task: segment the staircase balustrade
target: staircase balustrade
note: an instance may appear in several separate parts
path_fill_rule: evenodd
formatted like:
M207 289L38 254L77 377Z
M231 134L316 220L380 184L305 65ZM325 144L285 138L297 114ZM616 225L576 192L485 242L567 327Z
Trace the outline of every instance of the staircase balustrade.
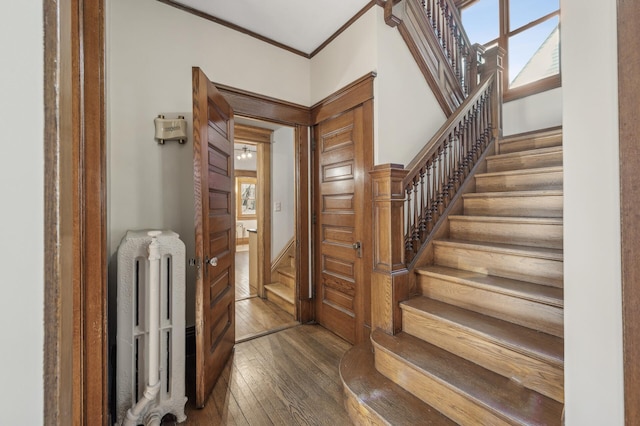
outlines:
M385 20L387 24L398 28L436 97L447 116L451 115L462 103L477 84L478 52L483 49L476 45L472 46L464 30L459 13L452 0L387 0L385 7Z
M501 136L502 64L503 50L497 47L485 53L485 62L479 68L482 81L411 162L405 167L395 164L377 165L371 173L373 185L374 235L374 268L371 285L372 309L372 329L379 328L392 335L401 330L401 316L399 302L408 298L411 292L410 273L414 268L421 252L437 227L438 221L445 220L444 211L457 195L465 180L492 141Z

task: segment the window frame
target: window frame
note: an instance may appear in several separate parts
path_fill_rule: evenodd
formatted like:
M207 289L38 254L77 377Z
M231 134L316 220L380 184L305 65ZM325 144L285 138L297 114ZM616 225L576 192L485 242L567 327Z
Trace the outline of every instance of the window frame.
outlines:
M501 47L506 53L503 63L503 101L505 102L529 96L556 88L561 87L561 78L562 72L560 63L558 74L540 79L514 88L509 88L509 38L521 33L542 23L557 16L561 23L561 7L554 11L512 30L510 28L510 17L509 8L511 0L498 0L499 6L499 34L498 38L491 40L484 44L484 48L488 48L497 45ZM456 2L461 16L463 9L475 3L480 0L461 0Z

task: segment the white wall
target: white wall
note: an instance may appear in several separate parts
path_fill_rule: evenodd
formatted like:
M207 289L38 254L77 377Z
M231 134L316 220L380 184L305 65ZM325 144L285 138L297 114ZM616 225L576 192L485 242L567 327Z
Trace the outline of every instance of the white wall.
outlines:
M0 266L2 270L1 281L6 295L0 300L0 323L2 327L2 348L0 375L5 386L0 389L0 413L4 424L38 425L43 423L43 355L44 245L43 130L44 126L43 81L43 3L38 1L15 2L0 28L0 50L3 56L3 64L0 68L0 115L4 124L3 141L0 145L0 197L3 205L0 224Z
M168 117L183 114L191 122L192 100L191 66L200 66L212 81L300 104L309 105L309 60L153 0L107 0L107 55L108 200L108 241L111 258L110 272L114 271L114 254L127 229L168 228L178 232L186 245L188 258L194 256L194 219L192 163L192 136L186 145L171 143L160 146L153 140L153 118L162 113ZM194 269L187 268L187 300L194 301ZM194 306L187 304L187 324L193 324Z
M368 73L376 70L377 55L375 33L378 6L372 8L310 60L311 106L329 95Z
M398 30L387 25L384 21L384 10L380 7L374 7L377 14L376 24L377 56L377 76L375 80L376 88L374 105L375 111L375 149L374 160L376 164L389 163L408 164L447 119Z
M620 239L617 77L616 2L592 2L586 7L583 0L562 0L562 35L564 182L564 222L565 376L566 418L568 426L622 425L624 421L622 354Z
M505 136L558 126L562 125L562 88L557 88L505 103L503 106L503 133Z
M271 165L272 174L271 189L271 209L272 225L271 256L273 261L295 234L295 198L294 193L295 189L294 152L294 129L290 127L282 127L274 131L272 148ZM281 207L280 211L275 210L276 203L280 203Z

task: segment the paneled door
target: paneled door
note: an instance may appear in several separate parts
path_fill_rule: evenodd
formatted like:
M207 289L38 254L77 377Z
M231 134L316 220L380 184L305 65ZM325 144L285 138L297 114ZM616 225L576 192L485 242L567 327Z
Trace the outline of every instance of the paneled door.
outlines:
M232 352L235 340L235 241L234 164L233 109L200 69L195 67L192 72L193 82L193 120L195 219L195 240L196 260L198 267L196 286L196 405L203 408L208 397Z
M368 172L372 165L371 142L371 101L320 123L314 129L315 150L314 154L315 194L315 254L316 318L319 323L351 343L361 342L367 337L364 326L368 323L370 296L368 284L371 267L370 253L371 229L371 204Z

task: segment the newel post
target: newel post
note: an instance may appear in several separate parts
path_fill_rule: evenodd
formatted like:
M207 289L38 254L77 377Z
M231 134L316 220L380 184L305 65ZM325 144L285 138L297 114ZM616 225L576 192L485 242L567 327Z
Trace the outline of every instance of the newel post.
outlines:
M404 207L405 193L403 185L403 180L408 173L402 165L392 164L377 165L370 173L373 187L373 271L371 277L371 300L372 330L378 328L389 334L394 334L401 331L401 311L398 303L408 298L409 288L408 272L405 264L404 245Z
M481 66L484 62L484 58L485 50L484 46L477 43L471 46L469 52L468 62L469 72L469 93L472 93L479 84L481 80L480 75Z
M495 73L494 88L492 92L492 117L494 117L496 121L492 123L493 133L493 137L497 139L502 136L502 105L504 80L503 75L503 62L506 51L498 46L492 48L487 50L484 55L484 63L481 69L481 76L483 77Z

